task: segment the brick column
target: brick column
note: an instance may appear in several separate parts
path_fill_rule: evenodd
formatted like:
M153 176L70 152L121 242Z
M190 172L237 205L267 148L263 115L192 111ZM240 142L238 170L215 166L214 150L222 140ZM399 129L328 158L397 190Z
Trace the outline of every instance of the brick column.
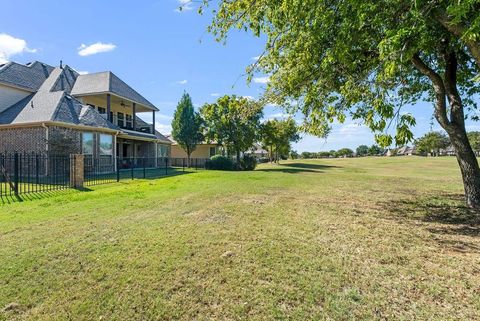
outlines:
M70 187L78 189L83 188L84 182L84 155L82 154L72 154L70 158Z

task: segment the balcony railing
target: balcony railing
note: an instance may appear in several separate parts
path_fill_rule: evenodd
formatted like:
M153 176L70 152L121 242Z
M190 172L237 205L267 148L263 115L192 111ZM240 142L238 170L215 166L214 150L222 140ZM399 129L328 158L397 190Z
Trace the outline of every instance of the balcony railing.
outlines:
M124 120L119 122L118 116L117 115L113 115L112 123L123 129L140 132L142 133L153 134L152 127L152 125L148 124L147 126L138 124L137 122L136 129L133 128L133 120L128 122L124 119ZM100 114L106 119L108 119L106 114Z

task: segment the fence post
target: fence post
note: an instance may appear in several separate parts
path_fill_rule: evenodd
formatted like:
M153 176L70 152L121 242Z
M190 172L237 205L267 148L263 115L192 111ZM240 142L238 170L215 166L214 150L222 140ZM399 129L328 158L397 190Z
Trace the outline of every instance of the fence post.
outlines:
M19 188L19 157L18 153L15 153L14 156L14 183L13 181L14 187L14 193L17 197L18 196Z
M82 188L83 188L84 184L85 177L84 172L84 155L82 154L72 154L70 157L70 186L77 189Z
M182 163L183 171L184 173L185 171L185 158L182 159L183 163L182 161L183 165Z
M134 162L133 158L130 159L131 173L131 178L133 181L134 177L134 167L133 160Z
M121 181L120 180L120 161L118 157L115 157L116 161L116 174L117 182Z
M143 177L145 180L146 176L146 163L145 165L146 161L146 158L143 158Z
M168 158L165 158L165 174L168 175Z
M195 158L195 169L197 172L198 168L198 158Z

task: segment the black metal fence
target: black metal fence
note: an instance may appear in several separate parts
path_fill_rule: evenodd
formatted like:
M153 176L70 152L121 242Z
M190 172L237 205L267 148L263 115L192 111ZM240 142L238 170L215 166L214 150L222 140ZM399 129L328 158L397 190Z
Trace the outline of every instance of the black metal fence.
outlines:
M183 158L172 158L162 157L158 158L138 157L123 158L107 156L103 157L95 157L85 156L84 167L85 186L90 186L115 182L127 179L148 179L177 174L193 169L195 170L204 169L207 159L199 158L192 158L189 163L187 159Z
M70 156L59 156L40 154L17 154L0 154L0 196L17 196L21 194L37 193L58 190L66 189L70 187Z
M25 154L14 153L16 154L0 154L0 197L13 196L18 196L22 194L37 193L67 189L76 185L75 173L80 165L73 156L60 156L35 153ZM83 186L90 186L116 182L127 179L148 179L177 174L192 170L204 169L207 159L193 158L188 163L187 159L179 158L121 158L109 156L93 157L85 154L83 164Z

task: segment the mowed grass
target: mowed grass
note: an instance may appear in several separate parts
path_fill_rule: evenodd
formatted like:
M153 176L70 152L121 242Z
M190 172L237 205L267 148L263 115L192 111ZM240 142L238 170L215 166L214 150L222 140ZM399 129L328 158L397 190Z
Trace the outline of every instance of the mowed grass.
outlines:
M463 207L460 173L454 158L398 158L339 159L285 162L281 165L262 165L254 172L228 172L206 171L153 180L130 181L95 187L90 191L68 191L37 200L0 205L0 320L390 320L480 320L480 232L474 213Z

